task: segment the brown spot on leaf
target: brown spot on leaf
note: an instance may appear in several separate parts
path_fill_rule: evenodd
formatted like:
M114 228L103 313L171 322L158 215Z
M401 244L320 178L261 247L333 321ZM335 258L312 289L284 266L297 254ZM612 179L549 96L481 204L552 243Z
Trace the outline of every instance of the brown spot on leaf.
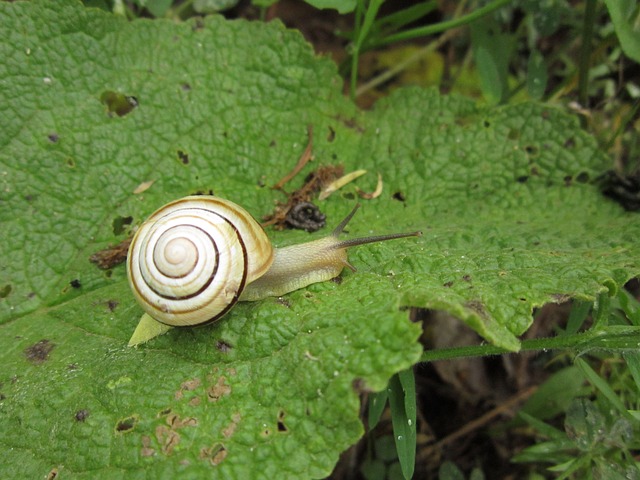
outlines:
M155 431L155 435L158 442L161 446L162 453L166 455L170 455L173 451L175 447L179 444L180 440L180 434L174 430L170 428L165 425L158 425Z
M144 457L149 457L154 455L155 453L155 449L151 448L151 437L144 435L141 440L142 441L141 456Z
M487 319L489 316L484 305L481 301L477 300L473 300L466 303L465 307L472 310L481 316L482 318Z
M220 376L217 381L215 385L210 386L207 390L207 396L210 402L217 402L221 397L231 394L231 387L225 384L226 380L226 376Z
M216 348L222 353L227 353L233 349L232 345L223 340L218 340L216 343Z
M85 409L81 409L76 412L75 417L76 421L80 422L84 422L89 415L89 411Z
M232 415L232 419L230 423L222 430L222 435L226 438L230 438L236 430L238 424L241 419L241 414L237 412Z
M180 389L176 391L174 396L176 400L182 399L185 391L192 391L198 388L201 384L201 380L197 378L187 380L181 384Z
M47 339L43 339L31 346L26 348L24 352L26 356L27 360L34 364L41 364L48 360L49 355L55 346L55 344Z
M200 452L200 458L204 460L208 460L214 467L218 465L227 457L228 452L222 443L217 443L207 448L202 448Z
M109 310L109 311L113 312L119 304L120 303L115 300L108 300L106 303L107 307Z
M171 414L166 417L166 421L167 425L176 430L181 428L188 427L193 427L198 425L197 419L193 417L186 417L181 419L179 415L175 414Z
M59 471L60 470L56 467L55 467L50 470L46 477L46 480L53 480L57 478Z

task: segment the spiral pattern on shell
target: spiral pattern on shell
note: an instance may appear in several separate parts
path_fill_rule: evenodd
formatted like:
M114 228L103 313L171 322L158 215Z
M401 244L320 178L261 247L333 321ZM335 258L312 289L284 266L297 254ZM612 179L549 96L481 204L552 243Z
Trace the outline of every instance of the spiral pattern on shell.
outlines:
M209 196L190 196L170 203L159 209L140 226L133 239L129 249L127 267L129 282L136 298L146 312L160 322L173 326L192 326L214 321L226 313L237 301L245 286L265 273L273 261L273 249L269 240L262 228L246 210L227 200Z

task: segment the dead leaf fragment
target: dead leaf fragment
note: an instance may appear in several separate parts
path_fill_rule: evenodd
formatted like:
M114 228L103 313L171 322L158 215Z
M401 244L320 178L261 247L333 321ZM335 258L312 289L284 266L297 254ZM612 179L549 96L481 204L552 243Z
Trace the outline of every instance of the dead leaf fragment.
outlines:
M140 194L149 189L155 182L155 180L151 180L140 183L132 192L134 194Z
M349 173L339 178L332 182L328 185L321 191L319 196L319 200L323 200L329 197L333 193L361 176L367 173L367 171L361 169Z
M128 238L118 244L92 254L89 258L89 260L100 268L106 270L112 268L117 265L123 263L126 259L128 250L132 239Z

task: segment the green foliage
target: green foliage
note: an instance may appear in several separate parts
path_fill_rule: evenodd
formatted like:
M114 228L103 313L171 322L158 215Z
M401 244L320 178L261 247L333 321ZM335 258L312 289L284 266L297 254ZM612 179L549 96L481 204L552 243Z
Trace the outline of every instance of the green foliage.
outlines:
M523 450L513 460L521 462L552 463L551 471L559 473L558 478L640 478L640 469L634 460L632 450L639 448L640 416L638 412L638 393L640 389L636 344L636 351L630 350L623 354L628 366L612 363L613 368L606 378L594 370L585 358L576 358L574 366L563 369L551 376L528 401L518 414L545 440ZM600 307L600 315L606 318L605 323L617 323L618 312L607 302L607 308ZM558 414L564 414L564 431L542 421L552 419ZM627 311L628 302L617 300L613 305ZM583 311L582 304L573 309ZM633 312L636 316L639 310L636 306ZM617 298L626 298L626 292ZM633 381L628 381L629 371ZM589 385L582 386L585 379Z
M636 62L640 63L640 30L639 26L640 16L640 7L637 1L631 0L603 0L610 14L618 38L625 54Z
M391 376L408 368L420 357L419 330L399 307L416 306L444 310L458 317L499 348L516 351L536 306L573 297L589 302L618 293L621 285L640 272L640 220L600 194L591 182L609 162L573 119L556 109L535 104L482 108L467 100L416 89L401 90L369 112L360 112L341 95L341 81L329 60L317 58L300 36L277 23L228 22L218 16L184 23L140 20L131 22L71 1L51 1L0 3L0 154L1 177L0 320L2 447L9 453L0 466L0 478L41 477L55 470L61 478L176 476L244 478L261 471L265 478L316 478L328 475L341 452L362 434L357 405L360 390L383 390ZM385 193L374 202L367 202L350 227L350 234L423 229L423 239L364 247L350 254L358 273L344 273L341 284L319 284L277 300L241 305L216 326L173 331L139 351L124 347L141 312L128 289L122 266L103 273L87 261L92 253L122 240L152 211L169 200L203 190L233 199L260 217L279 196L268 187L294 164L306 144L306 125L314 125L314 155L319 163L342 163L348 171L361 167L382 174ZM330 219L342 218L354 203L350 192L331 197L322 207ZM306 241L306 232L272 233L276 245ZM142 194L133 194L141 182L155 182ZM591 348L602 347L602 337L588 337ZM617 340L634 339L626 329Z

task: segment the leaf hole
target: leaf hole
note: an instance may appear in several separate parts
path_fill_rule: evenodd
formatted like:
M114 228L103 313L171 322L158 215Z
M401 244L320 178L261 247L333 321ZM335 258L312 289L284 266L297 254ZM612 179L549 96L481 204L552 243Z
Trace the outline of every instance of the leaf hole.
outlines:
M126 433L132 431L135 427L138 422L138 417L134 415L134 416L127 417L118 421L115 428L116 432L121 433Z
M523 175L516 178L517 182L522 183L526 183L528 181L529 177L528 175Z
M589 182L590 178L589 174L586 172L580 172L575 178L577 182L584 184Z
M185 165L189 164L189 157L187 153L181 150L177 150L177 153L178 159L181 163Z
M10 284L6 284L0 288L0 299L2 299L7 298L10 294L12 290L12 285Z
M327 141L330 143L334 141L335 139L336 133L334 129L330 126L328 126L329 133L328 133L327 137Z
M67 167L71 168L75 168L76 164L74 159L68 156L65 162L67 166Z
M524 151L530 156L534 157L538 155L539 151L538 147L533 145L526 145Z
M81 283L79 279L74 279L69 282L69 283L72 288L77 289L81 288Z
M393 199L401 202L405 202L406 201L406 197L404 193L400 191L396 191L398 192L393 193L392 197Z
M571 137L566 140L565 139L564 145L563 143L564 148L572 148L576 146L575 139L572 137Z
M50 133L47 137L50 142L53 143L57 143L59 140L59 135L56 133Z
M107 108L108 114L111 115L115 114L121 117L129 113L138 106L138 102L137 97L125 95L121 93L108 90L101 93L100 100Z
M285 411L281 410L278 413L278 419L277 424L278 432L285 433L289 431L284 422L285 414L286 416Z
M122 217L124 216L119 216L115 218L112 223L114 235L118 236L124 233L127 227L128 227L132 224L133 220L133 216Z

